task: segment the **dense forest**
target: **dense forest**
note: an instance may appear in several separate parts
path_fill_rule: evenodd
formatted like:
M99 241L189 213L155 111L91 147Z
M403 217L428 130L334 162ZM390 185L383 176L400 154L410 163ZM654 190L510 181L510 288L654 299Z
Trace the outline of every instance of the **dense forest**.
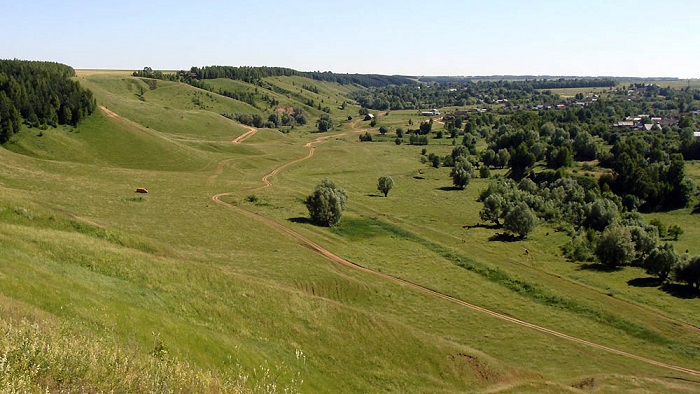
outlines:
M55 126L62 124L75 126L84 118L93 113L96 105L92 92L82 88L79 83L71 79L75 75L75 71L70 67L59 63L47 62L12 60L0 60L0 143L4 143L14 134L18 132L23 122L32 127L39 127L43 125Z

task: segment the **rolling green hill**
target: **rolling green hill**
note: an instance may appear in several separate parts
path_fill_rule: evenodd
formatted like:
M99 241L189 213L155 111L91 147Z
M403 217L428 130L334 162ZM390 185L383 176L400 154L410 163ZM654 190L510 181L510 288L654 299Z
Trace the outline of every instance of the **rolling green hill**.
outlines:
M249 129L220 113L271 113L276 109L256 100L256 106L181 83L130 76L130 72L78 71L77 80L93 92L99 110L78 125L41 130L24 126L0 151L0 391L37 392L49 391L204 392L613 392L697 392L700 388L700 333L699 297L686 299L626 283L645 274L638 267L602 274L565 261L558 248L567 237L544 225L520 243L493 241L494 229L478 226L480 205L476 200L489 181L475 178L464 192L449 189L449 168L430 168L421 162L420 146L357 142L360 133L378 133L362 120L346 120L360 109L347 97L355 87L294 76L264 78L275 89L263 91L283 106L304 107L310 123L285 132L262 128L238 141ZM340 225L330 229L309 225L303 199L325 177L347 189L350 203ZM305 105L308 100L330 107L336 128L325 135L315 133L314 121L324 112ZM206 80L217 89L263 94L262 88L238 80ZM378 123L400 127L417 118L415 111L393 111L378 117ZM389 174L397 184L386 199L376 191L377 177ZM436 140L427 149L444 156L453 150L448 140ZM693 248L699 235L690 229L677 247ZM319 252L315 245L358 266L345 265ZM679 212L653 214L670 223ZM689 227L696 228L697 218L685 215ZM148 188L148 194L135 194L136 187Z

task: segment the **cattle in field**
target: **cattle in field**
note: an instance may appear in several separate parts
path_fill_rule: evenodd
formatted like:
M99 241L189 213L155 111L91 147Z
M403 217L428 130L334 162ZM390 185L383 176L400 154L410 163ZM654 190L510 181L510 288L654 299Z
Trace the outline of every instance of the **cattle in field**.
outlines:
M136 192L139 193L148 193L148 190L146 188L140 187L136 189Z

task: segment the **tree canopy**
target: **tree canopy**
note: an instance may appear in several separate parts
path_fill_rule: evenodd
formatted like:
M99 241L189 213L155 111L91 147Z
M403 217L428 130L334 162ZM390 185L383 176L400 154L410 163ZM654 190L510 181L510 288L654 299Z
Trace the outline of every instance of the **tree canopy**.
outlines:
M0 60L0 143L6 142L13 134L19 131L22 120L30 126L37 127L43 124L53 126L60 124L76 126L81 120L92 114L96 107L96 103L91 91L82 88L78 82L73 80L75 73L71 67L59 63L15 60Z
M387 176L383 176L378 179L378 190L383 193L386 198L389 192L394 186L394 181L391 177Z
M313 193L306 198L305 203L310 215L311 221L317 225L326 226L332 226L336 224L340 221L342 214L346 207L347 198L347 194L345 190L336 186L335 183L325 178L315 189Z

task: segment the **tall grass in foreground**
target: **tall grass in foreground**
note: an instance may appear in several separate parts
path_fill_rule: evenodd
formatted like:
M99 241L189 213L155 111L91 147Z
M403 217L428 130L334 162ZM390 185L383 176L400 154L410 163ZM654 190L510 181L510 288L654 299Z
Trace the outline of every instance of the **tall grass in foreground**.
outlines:
M169 393L199 393L298 392L295 388L279 388L271 374L262 368L251 377L238 370L229 374L221 374L203 370L169 356L166 350L155 335L153 348L148 354L135 348L121 345L103 336L99 338L88 334L81 334L62 326L40 324L18 319L3 317L0 321L0 393L76 392Z

